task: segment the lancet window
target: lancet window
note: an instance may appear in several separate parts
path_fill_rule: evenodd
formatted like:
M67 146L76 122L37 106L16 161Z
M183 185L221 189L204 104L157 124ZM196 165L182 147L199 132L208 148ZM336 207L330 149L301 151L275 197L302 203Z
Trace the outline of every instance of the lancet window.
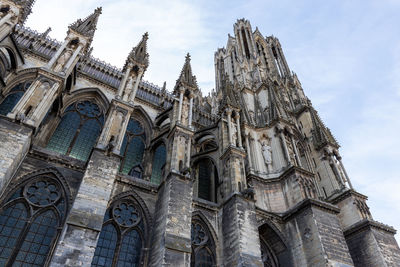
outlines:
M64 188L59 181L50 174L41 174L31 178L17 188L7 200L3 204L0 209L0 266L44 266L48 260L49 254L52 250L59 235L67 212L67 200Z
M205 200L216 202L216 181L218 180L218 176L216 168L213 163L210 159L202 159L197 162L195 170L196 170L197 197Z
M88 159L89 155L99 136L104 123L104 116L99 106L95 103L89 100L85 100L74 103L67 107L57 127L47 145L47 148L62 154L70 156L77 159L85 161Z
M197 220L193 220L191 226L191 240L192 246L191 263L191 267L211 267L216 266L215 261L215 249L213 240L207 228L201 221Z
M91 266L140 266L141 260L141 253L145 242L144 237L145 228L143 214L139 206L129 199L123 199L116 202L107 210Z
M128 124L125 136L122 145L121 150L121 154L123 157L123 159L120 170L124 174L126 174L138 178L142 178L143 170L142 163L145 147L146 135L143 127L141 123L135 119L131 118Z
M151 182L157 184L161 182L163 171L166 161L166 149L164 144L159 144L161 145L158 145L154 152L152 167Z
M18 102L22 97L31 84L31 81L27 81L18 84L15 86L5 94L4 99L0 100L0 115L6 115L10 112L11 112Z

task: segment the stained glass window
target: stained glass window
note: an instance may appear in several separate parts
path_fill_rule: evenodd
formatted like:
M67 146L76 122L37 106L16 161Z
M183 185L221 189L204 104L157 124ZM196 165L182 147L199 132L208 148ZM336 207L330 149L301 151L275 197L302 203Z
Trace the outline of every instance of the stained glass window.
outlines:
M192 248L191 263L191 267L210 267L215 266L214 258L215 252L215 247L212 239L206 227L203 223L198 220L194 220L191 225L191 238Z
M212 183L213 165L211 161L207 159L208 160L201 160L198 164L198 197L205 200L212 201L213 190L212 189Z
M153 158L151 180L151 182L156 184L160 184L162 177L162 173L164 166L166 162L166 149L164 144L160 144L155 150Z
M69 106L65 111L58 126L54 132L47 145L47 148L62 154L70 156L77 159L85 161L87 160L94 145L101 131L104 121L104 117L98 105L90 101L86 100L85 101L77 102Z
M31 85L31 81L27 82L20 83L15 86L6 94L4 99L0 102L0 115L6 115L10 112L11 112L18 102L22 97L25 92L29 87Z
M137 178L142 178L142 171L141 167L144 152L145 148L145 140L146 138L144 130L141 124L136 120L131 118L129 121L126 132L121 148L121 154L123 157L123 159L120 170L123 174L127 174L133 176Z
M62 225L64 218L55 214L66 214L66 204L60 205L60 203L65 203L65 197L63 189L57 180L51 177L45 176L38 176L28 180L9 197L5 204L0 209L0 266L44 266L49 253L59 232L58 230Z
M107 210L103 225L93 259L92 266L113 266L124 267L139 266L140 262L142 247L143 245L141 232L144 226L143 227L142 213L135 203L126 200L122 200L113 205Z

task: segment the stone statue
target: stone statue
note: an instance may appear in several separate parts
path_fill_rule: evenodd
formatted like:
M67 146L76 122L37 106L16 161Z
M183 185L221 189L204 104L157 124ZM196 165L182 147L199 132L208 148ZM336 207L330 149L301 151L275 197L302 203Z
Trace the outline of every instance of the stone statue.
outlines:
M183 100L182 109L181 123L184 125L188 125L189 111L189 106L186 100Z
M272 150L270 146L265 141L261 143L262 148L262 152L265 164L266 164L269 173L272 169Z
M133 82L132 77L129 77L126 84L125 91L124 95L123 100L128 101L129 101L131 95L133 90Z
M234 122L233 117L231 121L232 138L232 142L234 146L237 146L237 138L238 140L237 133L237 128L235 123Z
M63 52L61 56L57 59L56 66L54 69L55 72L57 72L61 71L72 55L72 50L67 48L66 51Z

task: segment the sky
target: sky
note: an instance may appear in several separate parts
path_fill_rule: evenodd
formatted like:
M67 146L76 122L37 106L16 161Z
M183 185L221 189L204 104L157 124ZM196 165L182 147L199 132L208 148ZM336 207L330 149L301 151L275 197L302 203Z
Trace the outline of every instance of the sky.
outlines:
M306 1L302 0L294 1L283 0L277 1L262 0L196 1L172 0L166 1L144 0L106 0L102 1L88 0L37 0L25 25L41 33L51 26L50 37L61 41L65 38L68 25L77 19L87 17L98 5L103 8L93 43L93 56L121 68L129 52L140 40L144 32L149 32L148 49L150 56L150 65L143 78L161 87L166 80L168 91L172 89L183 65L187 51L192 55L192 67L204 96L215 86L214 53L217 48L226 46L228 33L233 34L233 24L240 18L246 18L251 22L253 30L257 27L264 36L274 35L279 38L290 69L297 74L305 92L326 124L340 143L343 162L356 190L369 197L368 203L374 219L400 229L400 111L400 0ZM395 236L400 243L399 233Z

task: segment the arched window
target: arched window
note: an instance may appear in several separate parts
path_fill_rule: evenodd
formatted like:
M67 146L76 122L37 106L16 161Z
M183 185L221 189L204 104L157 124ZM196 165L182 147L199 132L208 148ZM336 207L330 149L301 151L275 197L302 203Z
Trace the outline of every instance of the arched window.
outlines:
M144 219L141 210L136 203L126 199L118 201L108 209L105 216L103 225L92 262L92 266L140 266L141 252L145 241L143 237L144 229Z
M151 179L150 180L151 182L156 184L160 184L162 178L163 170L164 167L166 162L166 149L164 144L160 144L155 150L154 153L152 167Z
M77 159L85 161L87 160L94 145L101 131L104 121L103 113L97 104L88 100L84 100L71 104L65 111L58 126L54 132L47 145L47 148L62 154L70 156Z
M273 253L271 249L267 246L265 242L261 241L261 256L264 267L278 267L276 256Z
M67 203L66 194L62 185L55 179L51 173L44 173L31 178L24 183L14 192L0 208L0 266L44 266L49 255L61 230L67 210Z
M206 158L207 159L202 159L197 162L195 170L196 172L197 197L206 200L215 202L217 200L216 195L216 181L218 181L218 177L217 170L212 161Z
M215 266L215 248L213 240L206 226L199 220L196 219L192 221L191 228L191 240L192 246L191 263L191 267L211 267Z
M120 170L123 174L127 174L137 178L142 178L143 169L141 164L142 162L145 146L145 142L146 138L143 126L140 123L140 122L132 118L129 121L123 142L121 148L121 154L123 157L123 159Z
M4 99L1 101L0 99L0 115L4 115L4 116L11 112L18 102L22 97L25 92L29 87L30 86L32 81L27 81L18 84L12 88L9 92L5 94Z

